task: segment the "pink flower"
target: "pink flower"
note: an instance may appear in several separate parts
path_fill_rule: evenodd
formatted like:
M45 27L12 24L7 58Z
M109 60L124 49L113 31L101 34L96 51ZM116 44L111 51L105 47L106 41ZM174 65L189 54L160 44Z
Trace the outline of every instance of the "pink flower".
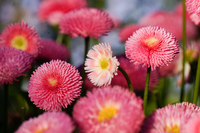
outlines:
M196 115L191 118L190 119L186 125L184 127L184 133L199 133L200 129L200 125L199 127L200 123L200 115Z
M40 54L39 52L38 58L46 59L47 60L58 59L63 60L67 60L69 58L70 54L68 49L66 48L68 47L66 47L61 44L60 44L53 40L49 39L42 39L40 43L41 47Z
M63 108L67 108L68 105L76 98L80 96L80 89L82 84L81 77L77 70L70 64L60 60L53 60L48 63L45 63L36 69L31 76L29 83L28 90L30 99L34 102L35 105L41 109L48 111L61 111L63 106Z
M8 83L12 84L14 80L18 80L16 78L20 76L25 75L25 74L31 67L31 65L34 59L33 60L33 56L23 51L15 49L15 48L3 46L4 47L0 47L0 84Z
M184 128L189 120L190 120L190 118L198 114L199 112L199 107L194 104L184 102L182 103L178 103L175 105L169 105L160 109L158 109L145 119L144 124L142 128L142 133L183 133ZM189 133L188 131L187 133Z
M31 54L35 57L37 56L39 51L40 45L39 40L40 40L39 36L35 31L35 29L28 26L28 24L23 21L20 22L22 23L17 23L8 25L1 34L0 37L0 46L5 46L14 47L14 48L22 50L27 52Z
M141 124L142 124L144 117L142 105L143 101L132 92L130 92L126 87L126 89L119 86L116 86L112 87L108 86L106 87L93 89L92 92L87 92L87 97L83 97L78 100L74 107L73 112L73 117L79 129L79 132L96 133L115 133L119 132L130 133L134 133L139 132Z
M119 60L120 66L121 67L125 70L129 77L131 81L134 91L137 90L144 90L145 86L146 79L147 69L143 67L140 65L135 65L128 60L125 56L120 56L116 58ZM128 85L126 80L122 73L118 70L118 75L115 76L112 80L111 85L119 85L128 88ZM158 85L159 79L158 71L156 70L151 72L150 79L149 88L152 89L154 88L157 83Z
M199 5L200 1L200 0L186 0L186 2L185 2L188 12L192 14L194 13L198 15L199 17L200 15L200 3Z
M140 28L142 27L142 26L135 24L130 24L132 25L128 25L121 29L121 31L119 33L119 37L121 42L125 42L133 33L134 32Z
M173 12L161 11L157 11L157 12L143 16L139 21L138 24L146 26L158 26L164 28L169 32L173 34L178 40L181 40L182 38L182 15L177 14L179 13ZM195 38L198 32L196 27L193 23L188 20L186 20L186 30L187 38Z
M111 83L111 79L112 79L114 75L117 75L117 71L119 64L118 59L117 61L116 57L112 57L112 53L111 46L108 44L102 44L104 43L93 46L91 50L90 49L87 55L87 57L88 57L85 62L85 69L88 74L88 77L93 84L97 86L109 85Z
M61 19L64 15L64 14L69 12L75 9L77 9L82 8L87 6L87 4L86 0L48 0L41 2L41 3L39 7L38 14L39 19L43 22L47 22L51 24L52 25L58 25Z
M113 20L110 16L109 18L109 14L98 9L94 8L81 8L83 9L75 10L66 14L61 21L59 26L61 34L62 33L68 34L72 37L82 36L83 38L90 37L98 38L99 36L106 35L114 25Z
M71 119L68 115L63 112L44 112L44 113L35 118L31 118L23 123L18 129L15 133L72 133L74 129L74 127L73 123Z
M147 66L150 67L151 65L151 69L154 70L158 67L162 66L167 65L172 61L179 50L179 46L176 39L175 38L172 34L168 32L163 28L151 26L147 26L149 27L145 27L141 28L135 32L133 34L126 42L125 45L125 51L127 58L129 58L133 63L137 65L139 64L143 64L143 66Z

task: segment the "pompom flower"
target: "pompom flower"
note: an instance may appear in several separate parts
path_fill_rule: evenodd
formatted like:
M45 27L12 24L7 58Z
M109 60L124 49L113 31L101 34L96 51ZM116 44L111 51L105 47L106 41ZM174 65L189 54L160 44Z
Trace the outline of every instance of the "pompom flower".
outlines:
M44 113L35 118L31 118L23 123L18 129L15 133L72 133L74 129L74 127L73 123L71 119L68 115L63 112L44 112Z
M130 79L134 90L144 90L145 86L146 79L147 69L143 67L140 65L135 65L128 60L125 56L117 56L118 61L119 59L120 67L121 67L125 70L128 75ZM114 76L111 82L111 85L119 85L128 88L128 85L126 80L123 74L118 70L118 75ZM150 77L149 88L152 89L154 88L157 83L158 85L159 79L159 74L157 70L153 71L152 70Z
M135 24L130 24L132 25L128 25L121 29L121 31L119 33L119 37L121 42L125 42L133 33L134 32L140 28L142 27L142 26Z
M112 79L114 75L117 75L117 71L119 64L118 59L117 61L116 57L112 57L112 50L110 45L109 44L105 44L101 43L103 44L99 44L92 47L92 49L88 51L87 57L88 57L85 62L85 68L84 68L88 74L88 77L93 84L97 86L109 85L111 83L111 79Z
M19 49L25 51L30 54L34 56L35 58L38 54L38 53L40 46L39 40L40 40L39 36L35 31L35 29L28 26L28 24L23 21L20 22L22 23L17 23L8 25L1 34L0 37L0 46L6 46L13 47L17 49Z
M186 3L187 11L192 14L194 13L198 15L199 17L200 15L200 0L186 0L185 5Z
M61 44L60 44L53 40L49 39L42 39L40 43L41 47L40 53L39 53L38 57L43 59L50 60L55 59L66 60L68 59L70 54L68 49L64 46Z
M83 8L81 9L72 11L66 14L65 15L61 21L59 26L61 34L62 33L68 34L72 37L82 36L84 38L89 37L93 37L98 39L99 36L106 35L114 25L113 19L109 16L109 14L98 9L94 8Z
M0 84L8 83L12 84L14 80L18 80L16 78L20 76L25 75L25 71L26 73L31 67L31 65L34 59L33 60L33 56L23 51L10 47L2 46L4 47L0 47Z
M178 103L175 105L169 105L160 109L158 109L145 119L144 124L142 128L142 133L184 133L183 130L190 118L198 114L199 112L199 107L194 104L184 102L182 103ZM188 131L187 133L189 133Z
M48 63L45 63L36 69L31 76L29 83L28 90L29 96L31 100L32 101L33 101L35 105L41 109L48 111L61 111L63 106L63 108L67 108L68 105L76 98L80 96L80 90L82 83L81 79L82 79L78 71L70 64L60 60L53 60Z
M157 26L161 27L165 29L169 32L173 34L176 38L176 39L181 40L182 38L182 15L177 14L179 13L173 12L162 11L158 11L151 14L146 15L142 17L141 18L138 23L139 24L145 26ZM186 32L187 38L192 39L190 38L195 38L198 32L196 27L192 22L187 19L186 26Z
M73 117L79 129L79 132L96 133L116 133L120 132L129 133L135 133L139 132L144 117L142 105L143 101L132 92L130 92L126 87L126 89L119 86L113 86L115 87L106 86L108 87L96 88L92 90L92 92L87 92L87 97L83 97L78 100L74 107L73 112Z
M179 46L176 39L175 38L172 34L168 32L163 28L151 26L147 26L149 27L145 27L141 28L135 32L133 34L126 42L125 45L125 51L127 58L129 58L133 63L137 65L139 64L143 64L143 66L147 66L150 67L151 65L151 69L154 70L158 67L165 65L167 65L172 61L179 50Z
M191 118L190 119L186 125L184 127L184 133L199 133L200 129L200 125L199 127L200 123L200 115L196 115Z
M76 9L82 8L87 6L87 4L86 0L49 0L47 1L43 1L41 2L39 7L38 14L39 19L43 22L47 22L51 24L52 25L58 25L61 19L64 15L64 14Z

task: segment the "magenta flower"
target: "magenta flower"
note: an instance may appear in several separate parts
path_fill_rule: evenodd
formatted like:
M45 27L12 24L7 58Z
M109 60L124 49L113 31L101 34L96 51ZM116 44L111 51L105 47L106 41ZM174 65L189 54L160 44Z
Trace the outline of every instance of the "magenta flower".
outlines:
M127 58L129 58L133 63L137 65L139 64L143 64L143 66L147 66L150 67L151 65L151 69L154 70L158 67L162 66L167 65L172 61L179 50L179 46L176 39L175 38L172 34L168 32L163 28L151 26L147 26L149 27L145 27L141 28L135 32L133 34L126 42L125 45L125 51Z
M30 54L34 56L35 58L38 55L40 47L40 42L39 44L40 39L38 34L35 31L35 29L29 26L28 25L28 24L23 21L20 22L22 23L17 23L8 25L1 34L0 37L0 46L6 46L13 47L17 49L19 49L25 51Z
M83 9L75 10L66 14L65 15L61 21L59 26L61 34L62 33L68 34L72 37L82 36L83 38L90 37L98 38L99 36L106 35L114 25L113 20L109 15L109 14L98 9L94 8L81 8Z
M19 127L15 133L72 133L74 129L75 128L71 119L68 115L63 112L44 112L43 114L39 115L40 116L34 118L30 118L29 120L23 122L21 126Z
M17 77L24 75L31 67L31 65L34 60L33 56L23 51L10 47L2 46L4 47L0 47L0 84L8 83L12 84L14 80L17 80Z
M63 108L67 108L68 105L76 98L80 96L80 90L82 83L81 79L82 79L78 71L70 64L60 60L53 60L48 63L45 63L36 69L33 73L30 79L28 89L30 99L34 102L35 105L41 109L48 111L61 111L63 106Z
M75 121L76 122L80 132L95 133L106 133L110 132L114 133L118 132L122 132L126 133L133 132L135 133L140 131L140 127L143 121L144 117L142 105L143 101L132 92L130 92L126 87L126 89L119 86L116 86L112 87L108 86L106 87L93 89L92 92L87 92L87 97L83 97L78 100L74 107L73 112L73 117Z
M183 133L184 128L190 119L192 117L198 114L199 112L199 107L194 104L184 102L182 103L178 103L175 105L169 105L160 109L158 109L145 119L144 124L142 128L142 133Z

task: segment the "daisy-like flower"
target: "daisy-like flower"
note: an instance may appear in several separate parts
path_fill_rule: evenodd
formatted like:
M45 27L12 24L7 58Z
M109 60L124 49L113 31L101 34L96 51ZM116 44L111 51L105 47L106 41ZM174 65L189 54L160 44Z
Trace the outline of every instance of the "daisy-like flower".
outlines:
M182 38L182 16L175 12L162 11L158 11L151 14L148 14L142 17L141 18L138 23L139 24L145 26L158 26L164 28L169 32L173 34L176 38L176 39L181 40ZM186 32L187 38L195 38L198 32L196 27L192 22L187 19L186 26Z
M14 80L18 80L16 78L20 76L25 75L25 74L31 67L31 65L34 59L33 56L23 51L10 47L2 46L4 47L0 47L0 84L8 83L12 84Z
M200 125L199 127L200 123L200 115L196 115L191 118L190 119L186 125L184 127L184 133L199 133L200 131Z
M73 123L71 119L68 115L63 112L44 112L44 113L35 118L31 118L23 123L18 129L15 133L72 133L74 129L74 127Z
M131 37L129 37L125 44L125 51L127 58L129 58L133 63L137 65L139 64L143 64L143 66L147 66L150 67L151 65L151 69L154 70L158 67L165 65L167 65L173 60L175 56L179 51L179 46L176 39L175 38L172 34L168 32L163 28L162 28L155 26L147 26L149 27L145 27L141 28L135 32L133 34Z
M158 109L145 119L144 124L142 128L142 133L184 133L184 128L188 122L190 118L198 114L200 111L199 107L194 104L184 102L182 103L178 103L175 105L169 105L160 109ZM189 133L188 131L187 133Z
M200 0L186 0L186 4L185 2L187 9L187 11L192 14L194 13L198 15L199 17L200 15Z
M104 43L93 46L91 50L90 49L87 55L87 57L88 57L85 62L85 69L88 74L88 77L93 84L97 86L109 85L111 83L111 79L112 79L114 75L117 75L117 71L119 64L118 59L117 61L116 57L112 57L112 50L110 45L108 44L102 44Z
M144 90L145 86L146 79L147 69L143 67L140 65L135 65L129 61L130 60L126 58L124 54L123 56L117 56L118 61L119 59L120 67L123 68L125 70L131 81L132 85L135 91L136 90ZM118 70L118 75L114 76L111 82L111 85L119 85L128 88L128 85L126 80L122 73ZM154 88L157 83L158 85L159 79L159 75L157 70L153 71L152 70L150 77L149 88L152 89Z
M32 101L33 101L35 105L41 109L48 111L61 111L63 106L63 108L67 108L68 105L76 98L80 96L80 90L82 83L81 79L82 79L78 71L70 64L60 60L53 60L48 63L45 63L36 69L30 79L28 89L29 96L31 100Z
M144 117L142 105L143 101L138 97L136 97L135 93L131 92L126 88L123 88L119 86L115 86L111 87L109 86L105 86L107 87L97 88L93 89L92 92L87 92L87 97L83 97L78 100L74 107L73 112L73 117L79 129L79 132L96 133L117 133L121 132L128 133L138 133Z
M39 7L38 14L39 19L43 22L47 22L51 24L52 25L58 25L61 19L64 15L64 14L76 9L82 8L87 6L87 4L86 0L48 0L41 2Z
M134 32L140 28L142 27L142 26L135 24L130 24L132 25L128 25L121 29L121 31L119 33L119 37L121 42L125 42L133 33Z
M113 19L109 16L109 14L98 9L94 8L83 8L81 9L72 11L66 14L65 15L61 20L59 27L61 33L68 34L72 37L82 36L84 38L89 37L93 37L98 39L99 36L106 35L114 25Z
M29 26L28 25L28 24L23 21L20 22L22 23L17 23L8 25L1 34L0 37L0 46L6 46L13 47L17 49L19 49L25 51L30 54L34 56L35 58L38 54L38 53L40 46L39 40L40 40L38 33L35 32L35 29Z
M39 60L40 58L44 59L49 60L55 59L66 60L68 59L70 54L68 49L64 46L61 44L60 44L53 40L49 39L42 39L40 43L41 47L41 48L40 52L38 56Z

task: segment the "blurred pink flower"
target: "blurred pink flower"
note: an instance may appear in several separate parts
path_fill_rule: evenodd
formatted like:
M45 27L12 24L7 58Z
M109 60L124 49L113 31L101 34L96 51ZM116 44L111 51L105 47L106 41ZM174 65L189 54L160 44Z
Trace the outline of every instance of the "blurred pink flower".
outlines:
M70 54L70 53L66 46L61 45L63 44L58 43L55 41L51 39L42 39L40 42L41 48L40 52L38 56L39 60L40 58L44 59L49 60L55 59L66 60L69 58Z
M28 53L25 52L11 47L3 46L1 47L0 48L0 84L8 83L12 84L14 80L18 80L16 78L20 76L25 75L25 74L31 67L31 65L34 60L33 56Z
M182 16L175 12L162 11L158 11L151 14L148 14L144 16L139 20L138 24L146 26L158 26L164 28L169 32L173 34L178 40L181 40L182 38ZM196 27L193 23L188 20L186 20L186 32L187 38L195 38L198 32Z
M173 60L175 56L179 51L179 46L176 39L175 38L172 34L168 32L163 28L158 27L154 26L147 26L149 27L145 27L141 28L135 32L133 34L131 37L129 37L125 44L125 49L126 57L130 59L133 63L137 65L139 64L143 64L143 66L147 66L150 67L151 65L151 69L154 70L158 67L162 66L167 65Z
M60 60L53 60L48 63L45 63L36 69L31 76L29 83L28 90L29 96L31 101L33 101L35 105L41 109L48 111L61 111L63 106L63 108L67 108L68 105L76 98L80 96L82 81L79 81L82 79L78 71L70 64Z
M119 60L120 66L121 67L125 70L129 77L131 81L134 91L139 90L144 90L145 86L146 79L147 69L143 67L140 65L135 65L129 61L129 59L124 56L118 56L117 59ZM118 75L114 76L112 80L111 85L119 85L128 88L128 85L126 80L122 73L118 70ZM157 70L151 72L150 79L149 88L152 89L154 88L157 83L158 85L159 79L159 75Z
M88 77L93 84L97 86L109 85L111 83L111 79L112 79L114 75L117 75L117 71L119 64L118 59L117 61L116 57L112 57L112 50L110 45L108 44L102 44L104 43L93 46L91 50L88 51L87 57L85 63L85 68L84 68L88 74Z
M75 10L66 14L65 15L61 20L59 27L61 33L68 34L72 37L82 36L83 38L90 37L94 37L94 38L98 39L99 36L106 35L110 30L110 29L114 27L114 23L112 18L109 15L109 14L98 9L94 8L81 8L83 9Z
M167 106L160 109L155 110L152 114L145 119L142 129L142 133L183 133L184 128L190 119L192 117L200 113L199 108L199 107L194 104L185 102L181 103L177 103L176 105L167 105ZM188 131L187 133L189 133Z
M80 132L95 133L106 133L110 132L114 133L121 132L128 133L132 133L132 132L136 133L140 131L140 127L143 121L144 117L142 105L143 101L138 97L136 97L135 93L129 91L128 88L123 88L119 86L112 86L114 87L106 86L108 87L96 88L92 90L92 92L87 92L87 97L83 97L78 100L74 107L73 112L73 117L75 121L76 122Z
M1 34L0 37L0 46L6 46L13 47L17 49L19 49L25 51L29 53L35 57L37 56L40 48L40 42L39 44L40 39L38 33L35 32L35 29L29 26L28 25L28 24L23 21L22 21L19 23L11 24L7 26Z
M140 28L142 27L142 26L135 24L131 24L129 25L128 25L122 28L119 33L119 37L121 42L125 42L133 33L134 32Z
M34 118L30 118L29 120L23 122L21 126L19 127L15 133L72 133L75 127L74 126L72 120L68 115L63 112L44 112L43 114L39 115L40 116Z
M38 14L39 19L43 22L47 22L51 24L52 25L58 25L61 19L64 15L64 14L76 9L79 9L87 6L87 1L85 0L46 0L41 2L39 7Z

